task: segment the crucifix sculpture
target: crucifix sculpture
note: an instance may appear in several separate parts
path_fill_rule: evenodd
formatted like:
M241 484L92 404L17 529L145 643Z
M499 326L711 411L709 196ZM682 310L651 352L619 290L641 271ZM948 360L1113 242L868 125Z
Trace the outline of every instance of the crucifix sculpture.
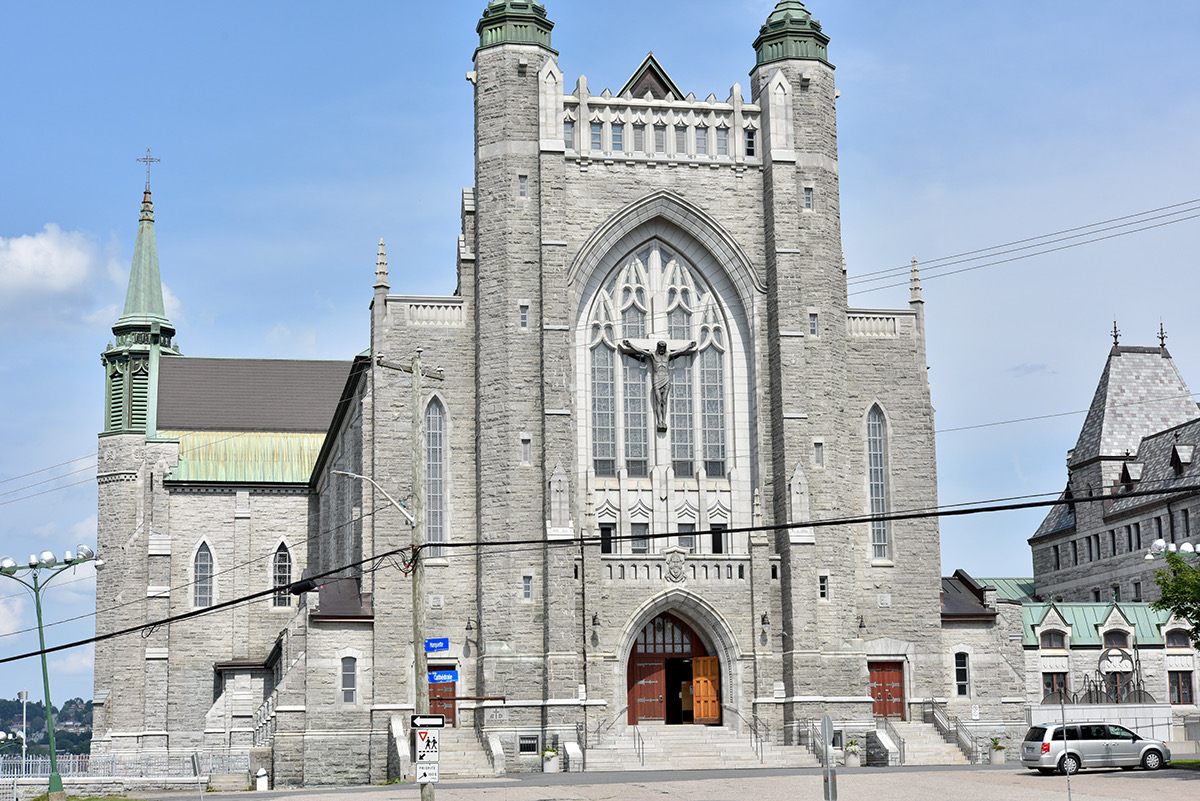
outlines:
M657 431L661 433L668 431L668 401L670 389L670 359L695 352L697 343L693 340L680 347L671 347L666 340L640 340L622 339L620 343L621 352L636 356L649 364L651 368L655 399L654 411Z

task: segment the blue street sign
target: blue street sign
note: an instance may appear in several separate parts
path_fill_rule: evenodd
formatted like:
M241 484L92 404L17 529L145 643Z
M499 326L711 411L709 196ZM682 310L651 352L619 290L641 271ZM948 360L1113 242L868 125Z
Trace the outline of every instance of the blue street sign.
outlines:
M425 640L425 651L428 652L449 651L449 638L432 638Z
M429 683L433 684L450 683L457 683L458 679L458 670L448 670L446 671L431 671L428 673Z

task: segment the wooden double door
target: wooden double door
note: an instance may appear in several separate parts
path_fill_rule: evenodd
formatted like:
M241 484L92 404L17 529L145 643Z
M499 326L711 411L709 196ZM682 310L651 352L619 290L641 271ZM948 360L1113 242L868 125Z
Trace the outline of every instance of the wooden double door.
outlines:
M878 717L903 719L905 710L903 662L870 662L868 665L871 696L873 700L873 714Z
M687 625L669 615L660 615L646 625L640 635L628 662L628 723L635 724L642 722L661 722L669 724L719 724L721 719L720 686L720 671L718 659L707 655L707 650Z

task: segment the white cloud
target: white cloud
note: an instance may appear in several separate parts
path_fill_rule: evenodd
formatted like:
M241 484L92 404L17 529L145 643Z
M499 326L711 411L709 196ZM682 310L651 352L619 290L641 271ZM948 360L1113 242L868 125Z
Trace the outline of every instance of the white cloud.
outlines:
M94 643L89 645L73 648L48 657L48 667L52 673L61 674L84 674L92 672L94 665Z
M99 259L99 249L89 237L80 232L64 232L56 224L48 223L40 233L7 239L0 237L0 304L16 304L25 296L33 294L54 294L71 291L89 280L96 269Z
M28 627L28 623L25 618L26 614L27 600L22 596L0 598L0 636L6 636Z

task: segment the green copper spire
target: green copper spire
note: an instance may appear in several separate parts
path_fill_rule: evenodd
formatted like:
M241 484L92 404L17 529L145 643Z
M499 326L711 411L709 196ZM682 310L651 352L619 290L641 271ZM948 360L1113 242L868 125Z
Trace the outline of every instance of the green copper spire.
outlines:
M156 244L151 193L146 187L139 218L139 227L124 312L113 327L114 339L102 355L106 378L104 434L143 433L151 438L156 435L158 365L161 357L180 355L172 341L175 331L165 313Z
M132 266L124 311L115 327L139 325L148 325L155 322L167 327L171 325L165 314L155 234L153 208L150 191L147 187L144 193Z
M758 64L788 59L806 59L819 60L827 63L827 46L830 38L822 32L820 22L815 20L800 0L780 0L762 28L754 44Z
M504 44L532 44L551 49L551 33L554 23L548 19L543 4L529 0L490 0L477 26L480 37L479 50Z

